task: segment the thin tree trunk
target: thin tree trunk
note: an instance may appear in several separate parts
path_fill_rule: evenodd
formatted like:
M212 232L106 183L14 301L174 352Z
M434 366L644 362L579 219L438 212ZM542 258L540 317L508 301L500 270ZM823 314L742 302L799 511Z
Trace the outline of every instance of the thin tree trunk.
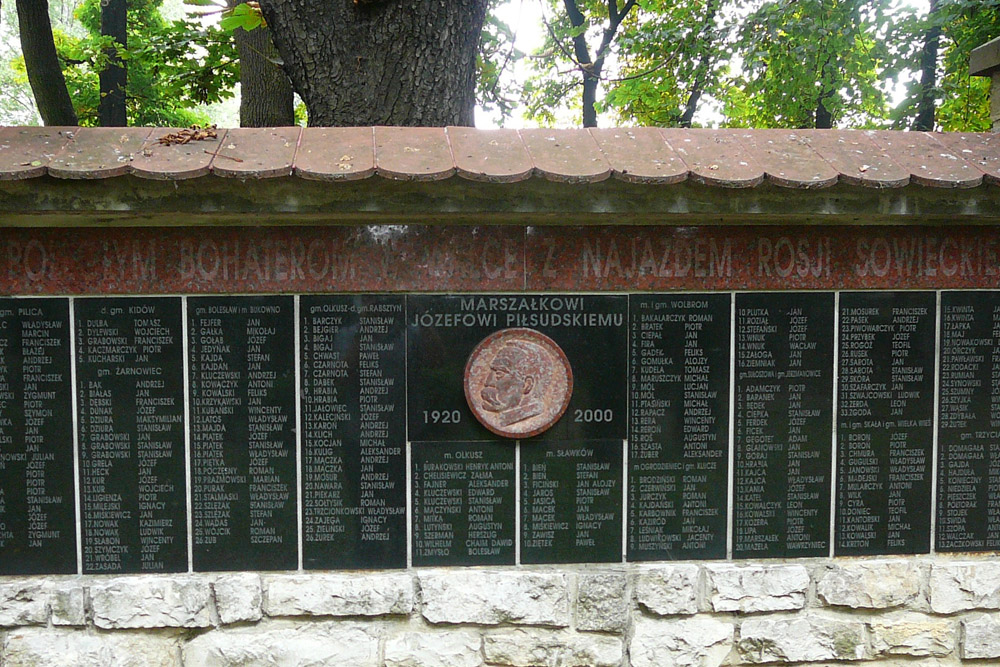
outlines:
M924 35L924 40L921 52L920 65L921 71L920 92L917 115L913 124L912 129L916 131L933 131L935 127L935 105L936 97L935 90L937 83L937 66L940 38L942 30L936 16L939 0L931 0L928 18L930 25Z
M704 80L699 77L695 82L687 100L684 111L678 121L678 126L684 128L691 128L693 123L693 118L702 94L703 94Z
M126 94L127 75L126 66L120 57L116 45L107 50L109 65L99 73L100 97L98 109L99 123L102 127L118 127L127 125ZM123 48L127 46L127 0L101 0L101 36L110 36Z
M582 90L582 117L584 127L597 127L596 110L596 98L599 81L599 71L595 62L591 58L584 33L580 32L572 38L574 56L580 69ZM564 5L573 28L581 28L586 21L575 0L564 0Z
M240 78L241 88L240 127L273 127L294 125L294 100L291 82L280 67L274 62L280 58L267 28L262 26L248 32L241 28L235 29L234 36L240 60Z
M592 73L584 72L583 75L582 114L583 128L597 127L596 101L599 78Z
M598 88L608 49L621 23L632 9L636 6L636 0L628 0L619 12L617 0L607 0L609 23L603 33L601 42L595 53L595 58L591 58L583 31L573 37L574 55L581 72L581 81L583 89L582 100L583 127L597 127L596 101ZM575 0L563 0L573 28L581 28L586 20Z
M824 100L831 95L825 93L820 96L815 112L815 129L832 129L833 125L833 120L831 112L827 108Z
M438 126L474 124L476 57L488 0L422 0L411 2L392 0L261 0L261 7L289 78L307 106L310 125L333 126L380 125Z
M48 0L16 0L21 45L30 86L33 92L39 113L46 125L78 125L78 120L68 93L54 44L48 9Z
M713 52L706 37L712 26L719 7L719 0L708 0L705 17L699 39L701 50L701 55L695 70L695 80L686 102L684 111L679 119L678 126L685 128L691 128L699 101L702 95L711 64Z

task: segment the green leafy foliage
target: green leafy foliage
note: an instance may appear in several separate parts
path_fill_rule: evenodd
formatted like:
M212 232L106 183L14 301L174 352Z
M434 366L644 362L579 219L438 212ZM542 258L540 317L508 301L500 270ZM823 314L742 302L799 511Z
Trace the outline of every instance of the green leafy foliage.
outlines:
M694 111L710 106L715 123L737 127L894 127L901 130L913 124L920 92L920 52L926 30L936 23L942 30L936 89L938 126L945 130L988 130L988 80L968 77L969 51L1000 35L1000 0L938 0L938 11L928 17L926 8L907 0L687 0L640 0L638 10L623 22L608 49L607 62L601 75L598 109L617 123L670 126L694 124ZM587 21L577 29L572 26L562 0L544 0L548 19L546 43L532 56L534 75L521 86L527 117L547 125L579 113L580 59L572 47L573 35L584 34L589 44L597 44L608 16L607 1L583 0L576 2Z
M249 31L261 26L266 25L258 5L254 7L247 3L242 3L223 13L220 25L222 29L230 32L238 28Z
M492 0L491 6L482 30L477 61L477 81L476 96L478 105L487 112L496 112L499 124L502 125L510 116L517 104L517 84L508 76L515 63L525 56L523 52L515 48L516 30L496 16L494 11L502 0Z
M1000 36L1000 0L941 0L934 14L922 16L912 15L905 25L907 35L914 45L914 52L908 56L912 62L918 62L918 50L923 34L935 24L941 28L940 54L937 76L937 86L932 92L938 103L937 119L940 129L946 131L986 131L990 130L989 111L989 94L990 82L988 78L969 76L969 55L972 49ZM891 118L894 127L898 129L909 127L914 119L921 90L918 82L914 81L906 87L907 96L893 111Z
M731 52L730 35L734 27L723 19L722 13L730 4L720 0L693 0L683 3L676 3L666 0L648 0L641 3L641 10L634 23L629 24L618 40L618 57L621 62L618 78L608 83L608 90L602 109L616 114L621 121L649 125L674 126L682 124L689 105L694 109L704 96L720 97L724 89L720 82L728 71L728 62Z
M575 24L565 0L514 0L523 4L543 3L545 43L530 56L515 48L519 20L502 21L495 10L507 0L494 0L482 34L478 63L477 101L503 123L522 104L526 116L544 126L580 120L582 79L601 57L596 107L607 123L673 126L703 122L741 127L812 127L825 117L833 127L912 127L922 90L919 80L920 51L926 32L936 25L942 31L936 81L931 92L937 103L937 127L944 130L989 130L989 79L968 75L969 51L1000 35L1000 0L938 0L936 12L908 0L640 0L601 50L610 22L609 7L620 11L628 0L575 0L582 19ZM231 97L240 71L231 32L263 26L259 5L251 0L230 8L224 0L182 0L194 14L220 16L215 26L194 18L170 22L161 15L162 0L129 0L129 47L119 50L128 67L128 112L130 124L184 126L209 120L196 108ZM98 73L107 62L108 39L100 36L100 0L49 0L57 46L76 110L83 124L97 124ZM37 123L23 62L18 56L14 2L3 2L0 24L0 114L7 123ZM531 75L518 82L513 76L514 67L530 66Z
M207 123L209 118L192 108L232 97L233 87L238 79L238 63L231 36L219 27L207 27L191 20L165 21L160 12L161 0L131 0L128 9L128 46L117 50L128 67L127 110L130 125L182 126ZM87 31L87 35L79 38L56 32L56 46L62 60L70 94L82 125L97 125L99 96L98 74L107 62L106 48L111 45L110 38L100 36L100 0L85 0L76 10L76 17Z
M864 126L874 119L884 118L887 111L885 77L893 61L885 41L877 39L875 35L887 35L891 21L884 2L855 0L782 0L767 3L748 16L740 27L735 44L743 63L740 74L730 80L732 102L726 104L726 113L731 125L750 127L780 127L797 128L837 126L845 122L854 126Z
M542 0L545 28L545 43L536 53L531 55L533 74L522 87L522 99L527 117L545 125L554 123L568 112L574 113L576 122L587 115L584 100L579 96L587 87L587 79L600 90L614 75L608 75L607 64L618 62L620 37L638 26L638 6L634 7L626 0L619 3L614 0ZM599 92L594 107L600 107Z

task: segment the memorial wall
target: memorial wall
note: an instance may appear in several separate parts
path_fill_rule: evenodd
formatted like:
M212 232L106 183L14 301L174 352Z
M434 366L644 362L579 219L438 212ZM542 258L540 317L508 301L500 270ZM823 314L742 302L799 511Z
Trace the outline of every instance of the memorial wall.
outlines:
M943 667L1000 661L1000 235L1000 162L991 136L908 133L629 130L480 132L463 128L291 128L231 130L197 143L163 145L148 128L0 129L0 666L247 667L583 666L622 667L855 664L876 667Z
M474 253L454 259L452 279L468 287L524 285L527 290L392 294L366 291L382 270L413 270L390 258L412 251L413 236L388 228L368 231L400 238L360 249L383 256L337 270L344 229L210 231L138 230L127 239L110 230L26 231L7 241L4 283L24 296L0 298L2 485L0 489L0 573L23 574L254 571L857 556L993 550L1000 535L1000 291L990 290L1000 270L997 242L988 229L961 228L940 237L930 232L847 228L789 235L774 229L615 228L572 229L512 230L417 229L445 241L473 238ZM507 331L514 337L483 352L483 374L511 373L524 395L492 411L507 421L489 423L473 397L503 402L470 375L474 348ZM568 377L550 388L546 360L500 362L504 354L529 354L536 333L557 349ZM345 269L342 294L299 293L315 274ZM78 291L110 295L51 296L97 246L107 261L74 275ZM108 279L115 275L149 294L119 295ZM233 283L255 294L209 295ZM545 425L528 418L560 402ZM653 288L660 282L671 292L621 290L625 284ZM535 255L520 243L538 234ZM902 276L915 290L891 289Z

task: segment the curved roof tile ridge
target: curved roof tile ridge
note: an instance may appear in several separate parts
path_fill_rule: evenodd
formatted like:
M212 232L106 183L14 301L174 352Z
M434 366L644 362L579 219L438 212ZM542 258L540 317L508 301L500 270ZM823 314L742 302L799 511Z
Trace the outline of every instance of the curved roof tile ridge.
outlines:
M457 176L474 181L512 183L535 177L562 183L594 183L610 178L638 184L663 185L690 180L712 187L751 188L765 182L793 189L821 189L838 183L869 188L896 188L912 183L935 188L970 188L985 182L1000 185L1000 135L965 133L926 133L883 131L825 130L628 128L488 130L460 127L438 128L375 127L337 128L255 128L218 130L215 137L181 144L160 143L161 138L177 130L168 128L96 128L0 127L0 180L23 180L47 175L61 179L105 179L130 174L147 179L178 180L209 175L253 179L288 177L327 181L353 181L378 175L391 180L432 181Z

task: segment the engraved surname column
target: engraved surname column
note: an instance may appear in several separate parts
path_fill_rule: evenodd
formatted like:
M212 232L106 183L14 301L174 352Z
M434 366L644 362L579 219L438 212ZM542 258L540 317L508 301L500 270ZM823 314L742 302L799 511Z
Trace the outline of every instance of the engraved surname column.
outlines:
M828 553L833 391L833 293L747 293L736 295L736 452L734 512L734 558L763 557L819 556Z
M353 513L345 496L345 484L350 482L345 472L345 459L353 431L350 423L356 419L350 409L350 392L342 378L349 376L351 363L348 347L337 343L354 323L348 321L348 304L328 304L314 303L304 295L300 300L302 321L300 342L302 382L301 392L303 461L303 539L304 565L309 568L323 553L314 555L314 546L341 543L357 537L354 530L348 533L347 526ZM331 553L340 550L323 548L321 552Z
M836 555L911 554L930 551L930 508L935 332L935 294L926 292L874 292L866 293L843 293L840 298L840 377L838 415L838 453L836 539Z
M672 558L724 558L726 550L726 495L716 492L726 484L728 472L728 436L730 295L685 295L634 295L630 296L631 338L631 402L630 407L628 519L628 559L633 561Z
M289 343L294 333L294 309L291 297L195 297L188 300L191 412L192 482L194 552L195 570L292 569L297 565L294 409L294 346Z
M0 298L0 575L76 574L76 550L73 475L72 400L71 396L69 303L67 299L22 299Z
M612 440L577 441L538 441L522 446L521 453L521 563L600 562L616 562L621 560L622 544L622 463L621 442Z
M980 551L1000 549L1000 292L944 292L942 296L938 476L936 550L946 552Z
M515 476L513 443L468 442L446 443L416 442L412 444L413 520L413 563L417 566L440 565L508 565L514 563L514 521L513 513Z
M302 362L304 567L308 568L357 567L406 567L405 414L403 296L302 296Z
M81 514L85 573L116 572L175 572L187 570L187 560L183 417L183 394L180 298L89 298L75 300L77 327L77 394L82 408L78 417L81 458Z

